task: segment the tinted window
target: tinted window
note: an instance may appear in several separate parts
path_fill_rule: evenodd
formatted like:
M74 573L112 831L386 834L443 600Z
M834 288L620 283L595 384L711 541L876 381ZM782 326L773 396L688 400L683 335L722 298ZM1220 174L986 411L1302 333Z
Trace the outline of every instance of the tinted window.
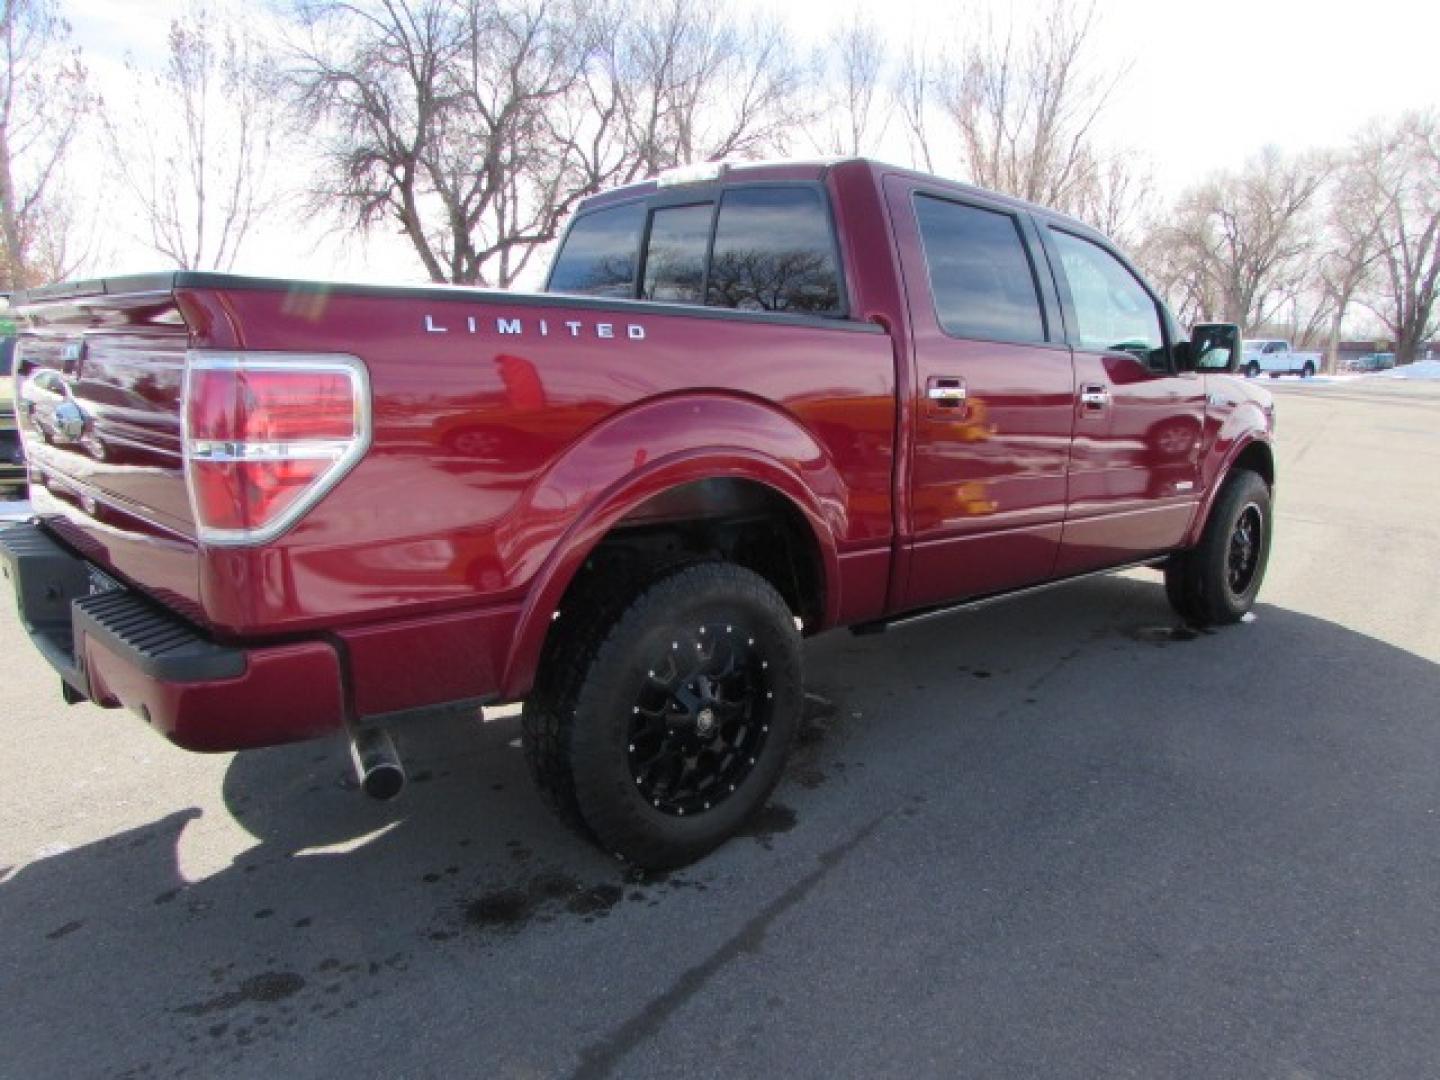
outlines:
M748 310L820 314L840 311L840 290L830 226L819 192L801 188L742 188L726 192L720 208L706 298L708 305Z
M641 230L644 219L644 204L637 203L592 212L576 219L569 232L553 270L548 287L549 291L624 298L633 297Z
M16 339L11 336L0 340L0 377L12 375L13 357Z
M1092 350L1127 351L1157 365L1164 362L1163 339L1157 305L1129 270L1109 252L1094 243L1067 233L1052 230L1051 234L1069 285L1078 325L1076 330L1081 348Z
M915 204L937 315L943 329L954 336L1017 341L1045 341L1044 322L1033 273L1015 217L1007 214L918 195Z
M653 212L645 264L642 297L650 300L701 303L705 261L712 216L712 203L660 209Z

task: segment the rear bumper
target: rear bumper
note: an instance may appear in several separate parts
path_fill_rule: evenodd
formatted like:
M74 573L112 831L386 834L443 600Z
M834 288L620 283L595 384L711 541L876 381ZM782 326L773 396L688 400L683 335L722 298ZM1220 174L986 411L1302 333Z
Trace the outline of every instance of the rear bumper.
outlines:
M34 644L60 675L71 700L88 699L106 708L129 707L178 746L201 751L227 751L307 739L342 729L346 717L340 658L331 644L313 641L255 648L225 646L210 641L188 623L134 591L112 587L91 565L60 545L36 524L21 524L0 531L0 571L13 585L18 616Z

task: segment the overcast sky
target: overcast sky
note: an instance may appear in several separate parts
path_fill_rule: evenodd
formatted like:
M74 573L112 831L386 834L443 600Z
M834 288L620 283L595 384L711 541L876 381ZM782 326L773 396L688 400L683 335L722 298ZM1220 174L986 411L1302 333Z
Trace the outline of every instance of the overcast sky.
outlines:
M1269 142L1291 150L1339 145L1365 123L1411 108L1440 106L1440 4L1430 0L1369 0L1361 4L1318 0L1213 0L1185 4L1155 0L1100 0L1097 54L1105 63L1130 70L1105 121L1104 141L1139 155L1153 169L1160 192L1171 194L1217 168L1240 162ZM418 261L393 237L345 250L315 224L299 230L289 221L258 234L242 256L236 270L291 276L386 280L413 279L419 275ZM184 0L69 0L66 6L78 40L104 93L123 97L123 60L128 50L141 64L161 63L168 21L184 8ZM939 42L988 9L1001 16L1035 6L997 0L950 4L939 0L874 0L852 6L899 42L914 33ZM778 7L803 43L818 45L848 7L833 0L787 0ZM157 268L161 261L130 244L120 244L113 272ZM907 165L902 144L890 143L886 155Z

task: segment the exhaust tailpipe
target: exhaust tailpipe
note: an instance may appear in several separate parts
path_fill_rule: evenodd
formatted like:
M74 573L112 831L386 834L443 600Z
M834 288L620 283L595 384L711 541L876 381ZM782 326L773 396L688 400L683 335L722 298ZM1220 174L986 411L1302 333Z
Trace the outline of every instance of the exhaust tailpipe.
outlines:
M388 800L398 795L405 785L406 776L393 741L386 730L378 728L366 728L352 731L350 741L352 759L361 788L367 795L378 800Z

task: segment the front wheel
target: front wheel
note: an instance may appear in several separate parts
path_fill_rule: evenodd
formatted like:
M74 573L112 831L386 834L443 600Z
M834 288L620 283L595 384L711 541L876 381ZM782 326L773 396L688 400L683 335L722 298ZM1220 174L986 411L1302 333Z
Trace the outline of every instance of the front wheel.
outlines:
M768 581L748 570L726 563L704 562L673 569L619 595L575 605L576 612L562 611L556 646L548 653L541 686L523 706L525 758L543 795L562 818L629 863L647 869L667 869L693 862L725 841L764 803L778 780L799 720L803 697L800 637L789 608Z
M1263 477L1244 469L1232 472L1224 481L1198 544L1194 549L1171 556L1165 567L1166 596L1177 613L1194 625L1203 626L1236 623L1252 608L1265 574L1271 542L1272 518L1272 494Z

